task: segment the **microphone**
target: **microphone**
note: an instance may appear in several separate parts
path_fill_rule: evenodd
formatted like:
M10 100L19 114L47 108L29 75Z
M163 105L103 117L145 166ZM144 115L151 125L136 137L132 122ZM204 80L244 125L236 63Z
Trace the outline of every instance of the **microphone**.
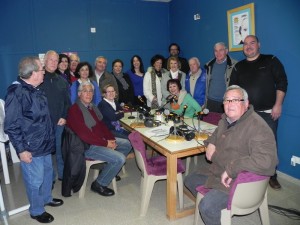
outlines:
M123 102L119 105L122 107L122 108L128 110L126 111L130 111L131 115L127 118L130 119L135 119L135 118L132 114L132 112L133 108L127 105Z
M140 102L144 105L146 105L145 101L143 99L139 94L138 97L138 98Z
M188 107L187 105L184 105L182 115L182 117L184 117L186 110Z
M209 113L209 109L205 108L204 109L196 113L197 115L198 120L203 120L203 116L207 115Z

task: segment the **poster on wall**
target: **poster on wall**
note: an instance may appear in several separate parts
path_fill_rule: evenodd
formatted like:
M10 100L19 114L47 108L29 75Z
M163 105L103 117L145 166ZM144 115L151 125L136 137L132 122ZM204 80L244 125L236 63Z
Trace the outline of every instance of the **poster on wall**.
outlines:
M255 35L255 29L254 8L254 3L252 3L230 10L227 11L228 29L229 51L241 51L243 46L243 42L246 36L250 34Z

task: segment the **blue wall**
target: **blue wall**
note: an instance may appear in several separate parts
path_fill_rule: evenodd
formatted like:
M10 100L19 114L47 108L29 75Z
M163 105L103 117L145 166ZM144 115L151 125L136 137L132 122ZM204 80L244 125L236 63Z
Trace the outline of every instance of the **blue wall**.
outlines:
M93 65L96 57L100 55L106 56L109 61L107 70L111 71L111 64L112 60L119 58L123 60L125 64L124 69L129 69L130 59L134 54L139 54L142 58L146 67L150 64L150 59L154 54L159 53L167 56L167 47L169 44L169 3L164 3L146 2L139 0L53 0L49 1L43 0L1 0L0 15L0 69L1 73L0 92L0 98L4 97L9 84L16 79L18 62L22 57L46 52L48 50L52 49L58 52L73 51L78 52L82 61L88 61ZM91 27L96 27L96 33L89 32Z
M278 133L278 153L280 161L278 170L299 179L300 177L300 165L293 167L290 162L292 155L300 156L300 101L299 86L300 82L299 69L297 65L300 61L300 47L299 43L300 31L300 16L299 12L300 6L300 2L291 0L242 0L221 1L201 0L173 0L170 4L170 40L180 43L184 55L188 58L195 56L199 58L203 66L213 55L213 47L214 43L221 41L228 43L227 14L228 10L254 2L255 8L255 16L256 34L259 38L261 43L261 52L267 54L273 54L277 56L284 65L288 78L289 85L287 94L284 102L282 114L279 124ZM244 58L243 52L234 52L229 55L239 60ZM201 19L196 21L193 20L193 14L200 13Z
M300 2L292 0L233 0L229 1L195 0L174 0L170 3L157 3L138 0L54 0L50 1L42 0L1 0L0 15L0 69L1 73L0 92L0 98L4 97L7 87L17 77L17 66L20 59L25 56L42 53L52 48L58 52L67 51L75 51L79 53L82 61L88 61L93 64L96 56L103 55L109 59L108 69L111 70L111 61L116 58L121 58L125 64L125 69L129 68L129 60L133 54L140 54L144 61L144 65L148 67L151 56L157 53L167 56L167 47L171 41L179 43L182 49L182 55L188 58L196 55L204 65L213 56L213 44L219 41L228 42L226 11L253 2L255 6L256 33L261 40L261 53L275 54L284 64L288 77L289 85L278 130L278 144L280 163L278 169L283 172L299 179L300 175L300 166L292 167L290 161L292 155L300 156L300 109L299 80L297 63L300 62L300 46L298 42L300 35L300 15L298 11L300 7ZM234 52L229 55L239 60L244 58L242 52ZM193 17L195 13L200 13L201 19L194 22ZM90 33L90 27L96 27L97 31L95 34Z

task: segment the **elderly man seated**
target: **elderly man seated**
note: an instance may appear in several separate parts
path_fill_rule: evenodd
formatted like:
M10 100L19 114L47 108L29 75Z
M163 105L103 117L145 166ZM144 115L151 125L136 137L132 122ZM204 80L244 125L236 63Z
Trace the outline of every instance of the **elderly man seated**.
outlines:
M106 161L107 163L96 180L92 183L91 190L105 196L110 196L114 195L114 191L107 187L118 173L124 164L126 159L126 157L132 148L130 143L128 140L120 138L115 138L106 126L102 120L103 116L98 109L92 102L94 90L93 84L89 82L82 82L78 89L78 98L75 104L72 105L68 112L67 123L68 127L78 135L81 140L91 145L90 148L85 151L85 157L89 159Z
M254 111L253 106L249 104L247 92L243 89L236 85L227 88L223 100L225 113L219 122L218 127L213 134L205 143L207 147L206 154L206 158L212 162L209 167L209 171L205 174L195 173L188 176L185 180L185 185L191 192L196 197L196 187L201 185L213 189L207 193L201 201L199 205L200 214L205 224L210 225L221 224L220 220L221 216L221 210L226 208L230 187L239 172L244 171L249 171L259 175L272 176L274 173L277 162L278 163L275 138L272 131L264 120Z

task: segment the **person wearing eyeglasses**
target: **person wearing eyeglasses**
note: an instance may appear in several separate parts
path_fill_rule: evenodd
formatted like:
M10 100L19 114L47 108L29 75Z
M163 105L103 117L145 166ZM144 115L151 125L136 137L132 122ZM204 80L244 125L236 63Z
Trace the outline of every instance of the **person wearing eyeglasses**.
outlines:
M255 110L268 124L276 137L277 133L278 121L282 112L282 107L288 84L287 78L284 67L278 58L273 55L260 54L260 43L257 37L253 35L248 35L244 40L243 51L246 58L236 64L232 71L230 81L230 85L236 84L244 88L249 93L249 99ZM271 178L269 183L272 188L277 190L282 187L277 179L277 175L276 172Z
M225 112L218 124L217 128L212 135L204 142L206 147L206 159L212 163L208 165L209 172L200 171L187 176L185 180L185 185L196 198L197 193L196 187L203 185L210 189L201 201L199 205L199 212L205 224L217 224L221 225L221 210L227 207L230 188L238 174L243 171L248 171L258 175L269 176L273 175L278 162L275 137L272 131L268 125L254 110L253 106L249 104L248 95L244 89L236 85L228 86L223 98L224 108Z
M93 96L95 89L93 85L89 82L83 81L78 88L78 97L75 104L73 104L68 112L67 123L69 128L84 142L90 145L88 149L84 151L85 157L90 159L106 161L107 162L101 172L91 186L91 190L103 196L111 196L116 193L108 187L114 177L116 177L118 173L126 161L126 157L132 148L129 140L121 138L115 137L104 123L103 116L97 107L97 106L92 103ZM118 181L121 178L117 177Z
M119 120L123 118L124 117L124 113L123 109L116 99L116 92L113 86L109 84L104 87L102 92L103 94L103 100L99 103L98 108L102 114L103 116L103 121L109 129L114 135L116 137L118 137L128 139L129 132L122 128Z
M40 89L40 85L43 81L45 72L38 57L24 57L19 64L19 75L18 80L8 87L5 103L5 114L4 129L15 149L20 159L20 165L28 199L30 204L29 211L31 218L36 220L41 223L49 223L53 221L54 217L45 211L45 206L55 207L63 205L63 200L53 198L51 190L53 179L53 172L52 157L51 153L53 153L55 148L55 139L54 128L48 108L48 102L44 92Z

